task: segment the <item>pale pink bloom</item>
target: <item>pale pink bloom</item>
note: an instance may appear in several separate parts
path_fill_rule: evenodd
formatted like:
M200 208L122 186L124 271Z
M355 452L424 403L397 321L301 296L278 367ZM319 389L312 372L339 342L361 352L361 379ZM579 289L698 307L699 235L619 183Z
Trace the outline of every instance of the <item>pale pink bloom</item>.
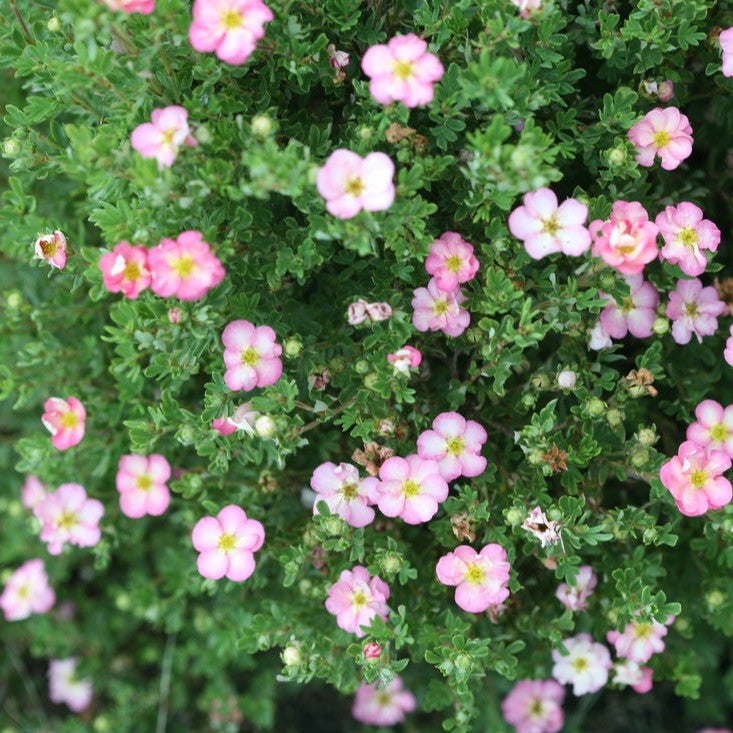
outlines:
M683 279L678 281L676 289L669 294L669 302L666 309L666 315L673 320L672 333L674 340L679 344L685 344L689 342L693 332L700 343L705 336L714 334L718 326L717 316L724 314L728 307L720 300L716 290L713 286L703 287L701 281L696 278L691 280Z
M376 512L370 506L377 503L379 480L373 477L361 479L357 468L347 463L335 464L327 461L316 468L310 480L310 486L317 494L314 501L313 511L314 515L319 514L317 503L322 500L326 503L331 513L338 515L353 527L364 527L373 521Z
M707 265L707 259L704 250L715 252L720 242L721 234L717 226L711 221L703 218L703 211L691 202L682 202L677 207L669 206L655 218L655 222L665 242L659 254L660 258L674 264L678 264L684 274L695 277L703 273Z
M531 17L534 12L542 10L544 7L544 0L510 0L511 3L518 8L522 17L526 19Z
M697 420L688 427L686 435L687 440L695 443L708 449L721 450L725 452L729 458L733 458L733 404L723 408L721 404L713 400L708 399L699 403L695 410Z
M87 679L79 679L76 672L77 664L76 658L69 658L61 660L50 660L48 672L49 682L49 696L52 702L59 704L64 702L73 712L80 712L89 706L92 699L93 691L91 680Z
M380 656L382 651L381 647L378 643L374 642L369 642L364 646L363 650L363 654L364 658L369 659L376 659Z
M237 505L228 505L221 510L216 517L210 516L199 519L192 532L192 542L194 547L200 554L197 560L198 571L204 578L219 579L225 576L234 581L243 581L251 576L255 568L254 552L262 547L265 536L264 528L259 521L247 518L246 512Z
M417 330L423 332L428 330L432 331L441 330L448 336L456 337L463 333L470 323L470 313L460 305L467 299L459 288L451 292L446 292L439 289L435 278L431 278L426 288L415 288L412 304L414 310L412 320L413 324Z
M150 287L158 295L164 297L175 296L184 301L192 301L204 297L208 291L219 284L225 276L225 270L219 260L212 252L208 243L203 240L201 232L194 230L181 232L176 240L165 238L148 252L148 266L151 272L152 279Z
M725 349L723 353L725 361L730 365L733 366L733 325L731 325L729 335L726 341Z
M590 564L579 567L574 584L563 583L556 589L556 596L565 606L573 611L585 611L587 608L587 601L599 581Z
M517 733L556 733L561 730L564 723L564 716L562 706L565 695L565 690L556 680L535 680L525 679L517 682L502 702L501 708L505 721L514 726Z
M143 123L134 129L131 136L131 146L144 158L153 158L157 160L159 170L172 166L181 145L197 146L198 142L191 136L191 131L188 124L188 113L182 106L170 106L153 110L151 116L151 123Z
M337 582L331 585L325 605L327 610L337 617L337 625L345 631L356 634L360 638L366 634L362 627L369 627L376 615L386 621L389 609L386 603L390 595L389 586L377 576L372 577L363 566L357 565L351 570L342 571Z
M44 412L41 419L43 424L52 435L52 444L59 450L65 450L79 443L84 437L86 413L82 404L76 397L70 396L67 401L56 397L49 398L44 404Z
M425 268L428 273L433 275L437 286L440 290L449 292L455 290L460 284L473 280L480 264L474 255L474 248L457 233L449 231L444 233L430 245L430 253L425 262Z
M347 311L347 320L350 325L358 325L370 319L367 310L368 303L364 298L359 298L358 300L350 304Z
M577 375L575 371L568 369L564 369L557 374L557 383L560 388L571 390L575 389L577 381Z
M440 473L440 466L436 461L423 459L419 455L413 454L404 458L396 456L387 459L380 468L379 475L381 482L378 488L378 505L381 512L389 517L400 516L407 524L416 524L429 521L437 512L439 504L447 498L449 489L447 483Z
M507 561L507 554L503 547L494 542L483 547L479 553L467 545L462 545L440 558L436 566L436 574L441 583L451 586L456 586L455 595L456 604L465 611L473 613L481 613L490 607L501 604L509 595L508 586L510 565Z
M572 198L565 200L560 206L554 192L550 188L542 187L536 191L525 194L522 205L512 211L508 220L509 230L515 237L523 241L527 253L534 259L540 259L545 256L557 252L573 256L579 256L588 250L591 242L588 230L584 225L588 214L587 206Z
M48 583L48 579L43 560L36 558L25 562L13 572L0 597L0 606L7 621L14 621L26 619L33 613L45 613L55 604L55 593Z
M617 200L612 206L612 210L608 221L594 220L589 226L590 235L594 241L592 252L593 256L600 256L608 264L624 274L633 274L640 273L646 264L655 259L658 255L656 240L658 232L658 226L649 220L648 213L640 203Z
M349 54L343 51L336 49L335 45L329 44L326 49L329 56L329 61L332 67L342 72L347 66L349 62Z
M629 332L637 338L646 338L651 336L656 315L656 308L659 301L659 293L652 284L644 280L642 273L625 275L624 277L630 288L630 293L619 305L612 296L599 292L609 302L600 313L600 322L603 329L610 337L618 339L624 338Z
M540 540L543 548L549 544L555 544L562 539L560 533L562 525L558 522L548 518L538 505L529 512L527 517L522 524L522 528L528 531Z
M487 460L481 454L482 447L487 439L487 433L479 423L463 418L458 412L445 412L438 415L433 421L431 430L426 430L418 437L417 444L418 455L422 458L438 462L441 475L447 482L462 476L474 478L486 470Z
M661 653L666 648L663 638L667 633L667 627L655 620L651 622L633 622L628 624L622 634L615 630L609 631L606 637L608 642L614 646L618 657L628 659L639 664L644 664L656 653Z
M153 12L155 8L155 0L98 0L111 9L117 11L122 11L129 14L135 13L139 13L147 15Z
M236 432L237 427L230 418L223 415L220 417L212 420L212 428L217 431L223 436Z
M392 316L392 308L387 302L376 302L374 303L370 303L366 305L366 311L371 321L376 322L387 320Z
M394 101L400 101L408 107L415 107L430 103L434 95L433 84L440 80L444 72L443 66L435 55L427 51L427 43L416 35L412 34L392 37L386 45L382 44L371 46L364 55L361 65L364 72L370 79L369 89L373 99L382 104L388 104Z
M391 160L386 154L379 152L370 153L364 158L351 151L344 149L338 149L332 153L318 172L316 181L318 192L326 201L326 209L336 217L344 219L352 218L362 210L377 211L388 209L393 202L395 194L393 178L395 168Z
M642 120L630 128L627 136L637 149L636 160L641 166L651 167L657 154L661 159L661 167L666 170L676 169L692 152L692 130L687 117L676 107L672 106L664 109L657 107L646 114Z
M37 506L45 497L47 493L47 488L43 482L37 477L33 475L28 475L21 490L21 500L24 507L29 510L34 511Z
M59 230L55 230L52 234L43 235L36 240L35 245L35 258L44 259L48 264L59 269L64 269L66 263L67 247L67 242L63 233Z
M665 487L670 491L680 512L687 516L698 516L712 509L718 509L728 504L733 497L733 489L729 481L721 475L731 467L731 460L725 452L720 450L711 450L688 440L679 445L678 454L662 465L660 469L660 478Z
M215 52L217 57L228 64L235 65L243 64L256 48L258 40L264 36L264 23L271 21L274 17L272 11L260 0L195 0L192 10L193 20L189 30L189 39L193 48L200 52Z
M600 320L600 318L589 332L588 330L588 346L590 349L598 351L612 346L612 341L610 335L605 330Z
M629 659L620 659L613 664L612 670L614 674L613 683L623 685L629 685L638 693L643 694L649 691L653 686L653 670L648 667L640 667L638 663Z
M719 41L722 51L722 72L724 76L729 77L733 76L733 26L722 31L719 36Z
M573 694L579 696L594 692L600 689L606 684L612 664L610 654L607 648L602 644L594 642L589 634L583 633L570 638L564 639L562 643L569 653L565 656L558 650L552 650L552 656L554 663L552 674L555 679L562 684L573 684Z
M393 353L387 354L387 360L393 364L395 373L399 372L404 374L408 374L410 369L418 367L422 361L422 355L419 350L409 345L405 345Z
M41 523L40 539L47 543L48 552L53 555L61 554L65 543L82 547L91 547L97 545L101 538L101 531L99 527L99 521L104 514L104 507L100 501L89 498L83 486L75 483L67 483L59 486L55 492L47 494L43 501L36 507L35 513Z
M666 80L659 83L658 90L657 94L660 102L665 103L674 97L674 83L670 80Z
M157 454L146 457L134 453L120 457L116 479L116 485L120 495L120 508L127 517L138 518L146 514L158 516L165 512L170 502L170 493L166 483L171 474L170 465L164 456Z
M352 716L357 720L365 724L383 727L395 725L404 721L406 714L416 710L416 699L412 693L403 689L403 683L398 674L388 685L380 688L377 683L371 684L361 683L357 691L352 708Z
M231 390L239 390L250 391L257 387L269 386L277 382L282 373L283 367L281 359L282 346L276 343L276 335L273 329L268 326L257 326L246 320L236 320L227 325L222 334L222 341L225 348L224 361L227 369L224 378L227 385Z
M150 285L151 277L147 261L148 253L146 248L140 245L132 246L127 241L122 241L115 246L112 251L103 255L99 261L99 267L103 274L104 286L111 292L121 292L127 297L133 299L137 298L140 292Z

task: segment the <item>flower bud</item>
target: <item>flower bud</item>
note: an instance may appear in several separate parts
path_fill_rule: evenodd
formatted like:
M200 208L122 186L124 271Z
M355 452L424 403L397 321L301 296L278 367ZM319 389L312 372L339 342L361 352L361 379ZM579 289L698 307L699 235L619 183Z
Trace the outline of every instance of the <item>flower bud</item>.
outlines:
M670 329L669 319L659 316L655 318L653 325L653 332L658 335L663 335L667 333Z
M398 572L402 565L402 560L396 553L385 553L380 560L380 564L385 573L392 575Z
M373 129L367 126L360 126L357 132L357 136L362 140L366 142L372 139L373 133Z
M707 594L705 598L707 605L712 609L720 607L725 601L725 596L720 590L714 589Z
M57 16L51 16L47 23L47 29L51 32L57 32L60 27L60 22Z
M606 406L604 402L600 399L595 396L588 401L586 406L588 414L592 417L600 417L606 411Z
M526 515L526 511L516 507L512 507L505 512L505 518L507 523L511 526L518 526L522 524L524 520Z
M288 667L298 667L302 661L302 657L299 645L294 644L290 644L281 651L281 658L284 664Z
M557 383L560 388L569 390L573 390L576 386L577 376L573 370L567 369L561 371L557 376Z
M254 428L257 435L262 438L269 438L275 435L277 429L274 420L268 415L262 415L255 420Z
M632 465L636 468L643 468L648 462L650 457L649 452L646 447L638 446L632 453L630 457L630 461Z
M614 166L618 166L622 164L626 160L627 154L625 149L621 147L615 147L607 150L607 158L610 165Z
M377 659L381 654L381 646L374 642L370 642L365 645L363 649L363 656L367 659Z
M251 127L254 134L260 137L265 137L271 134L274 129L274 123L267 115L256 115L251 122Z
M375 387L379 378L377 372L370 372L366 374L363 381L366 388L371 390Z
M301 341L296 338L291 338L286 340L284 346L284 350L285 354L289 357L294 358L300 355L303 346Z
M175 324L179 322L181 317L181 309L177 307L171 307L168 312L168 318L170 322Z
M623 423L624 417L623 413L618 408L612 408L607 411L606 415L606 419L608 423L611 427L617 427Z
M641 428L638 433L638 440L641 445L649 446L653 446L657 442L658 438L654 428Z

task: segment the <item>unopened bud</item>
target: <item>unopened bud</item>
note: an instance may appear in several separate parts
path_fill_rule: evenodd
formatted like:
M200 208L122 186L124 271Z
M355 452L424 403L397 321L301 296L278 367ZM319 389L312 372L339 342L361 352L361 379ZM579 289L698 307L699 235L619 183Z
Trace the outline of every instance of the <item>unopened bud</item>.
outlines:
M273 121L267 115L257 115L252 119L251 124L252 131L257 135L261 137L266 137L273 131L274 127Z
M669 319L659 316L655 318L653 325L653 332L658 335L663 335L667 333L670 329Z
M639 430L638 436L638 440L641 445L649 446L653 446L657 442L658 438L657 434L653 428L643 428Z
M604 402L600 399L595 396L588 401L587 406L587 410L588 414L592 417L600 417L606 411L606 406Z
M711 608L717 608L721 606L725 601L725 597L723 593L716 589L711 591L707 594L705 598L707 605Z
M291 338L286 340L284 346L284 351L287 356L293 358L298 356L301 352L303 347L302 343L299 339Z
M609 164L615 166L621 165L626 159L627 155L625 149L619 147L615 147L607 150L607 156Z
M276 425L274 420L268 415L262 415L255 420L254 428L257 435L262 438L271 438L276 432Z
M47 29L51 32L57 32L60 27L60 22L57 16L52 16L47 23Z
M611 427L617 427L623 423L624 418L623 414L618 408L612 408L607 411L606 415L606 419L608 423Z
M370 642L365 645L363 651L363 656L367 659L375 659L379 658L382 650L380 645L374 642Z
M281 658L284 664L289 667L295 667L299 666L302 660L301 652L299 646L292 644L284 648L281 654Z

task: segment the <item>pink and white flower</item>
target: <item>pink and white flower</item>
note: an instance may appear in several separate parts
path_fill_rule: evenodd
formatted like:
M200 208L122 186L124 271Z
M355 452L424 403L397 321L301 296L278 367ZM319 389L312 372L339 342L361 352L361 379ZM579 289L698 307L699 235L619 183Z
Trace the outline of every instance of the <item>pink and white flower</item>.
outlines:
M222 341L225 348L224 361L227 369L224 378L227 385L231 390L241 390L250 391L257 387L269 386L277 382L282 374L283 366L280 357L283 347L275 342L276 335L273 329L268 326L257 326L246 320L236 320L227 325L222 334Z
M652 166L656 155L660 156L662 169L674 170L691 154L693 145L692 130L688 118L676 107L672 106L664 109L657 107L646 114L642 120L630 128L627 136L637 149L636 160L641 166L648 167Z
M99 261L99 267L103 275L104 286L111 292L121 292L127 297L133 299L137 298L141 291L148 287L151 281L151 274L148 268L148 253L146 248L140 245L132 246L125 240L115 245L112 251L103 255Z
M332 67L339 71L343 71L348 66L350 58L348 53L341 50L338 50L334 44L328 44L327 49L326 48L329 57L329 61Z
M704 249L715 253L722 237L719 228L711 221L703 218L703 210L690 202L682 202L677 207L669 206L655 218L655 222L665 242L659 254L660 258L674 264L678 264L684 274L695 277L703 273L708 265Z
M155 8L155 0L98 0L114 11L122 11L129 14L136 13L147 15L152 13Z
M414 711L416 707L416 699L412 693L403 689L403 682L397 674L388 685L380 688L377 683L371 684L361 683L357 691L352 708L352 714L355 719L365 724L382 727L395 725L404 721L407 713Z
M47 613L55 603L55 593L49 584L43 560L37 558L26 561L14 571L0 595L0 606L7 621L13 621L22 620L34 613Z
M372 322L377 322L387 320L392 316L392 309L388 302L377 302L373 303L368 303L365 307L367 315Z
M188 123L188 112L182 106L170 106L153 110L150 123L143 123L134 129L131 136L131 146L144 158L153 158L157 160L159 170L172 166L182 145L195 146L199 144L192 135Z
M399 373L408 374L411 368L416 368L422 363L422 355L419 350L409 345L405 345L393 353L387 355L387 361L393 364L395 373Z
M212 428L217 431L223 436L226 436L235 432L238 428L229 417L223 415L220 417L212 420Z
M517 733L556 733L560 731L564 723L564 716L562 705L565 695L565 690L556 680L535 680L525 679L517 682L502 702L501 708L505 721L514 726Z
M52 435L51 442L57 450L65 450L79 443L84 437L86 412L82 404L76 397L71 396L66 400L56 397L49 398L44 404L44 412L41 419L43 424Z
M722 31L719 36L719 42L722 52L722 74L727 77L733 76L733 26Z
M460 305L467 299L459 288L451 292L446 292L439 289L435 278L431 278L426 288L417 288L414 292L412 304L414 310L412 320L413 324L417 330L423 332L428 330L432 331L441 330L448 336L456 337L463 333L470 323L470 313Z
M729 365L733 366L733 325L731 325L728 338L727 338L723 354L725 360Z
M693 333L701 343L703 336L714 334L718 326L717 316L723 315L727 311L727 306L719 297L716 290L713 286L704 287L699 279L695 278L690 280L684 279L678 281L676 289L669 294L669 302L666 309L666 315L673 320L672 333L674 340L679 344L685 344L689 342Z
M52 702L59 704L64 702L73 712L80 712L89 706L92 700L93 690L91 680L87 679L80 679L77 675L77 669L78 663L76 658L69 658L61 660L50 660L48 672L49 682L49 696Z
M41 236L36 240L34 248L36 258L45 260L48 264L61 270L65 268L67 253L67 241L63 233L59 230L55 230L53 233Z
M604 293L599 294L609 302L600 313L600 322L605 332L613 338L620 339L625 337L629 331L635 338L646 338L652 335L654 321L656 317L656 310L659 300L659 293L652 284L644 280L642 273L625 275L624 277L630 288L630 294L618 305L613 297Z
M695 410L696 421L689 426L686 434L687 440L693 442L710 450L722 450L733 460L733 404L723 408L721 404L713 400L708 399L699 403Z
M559 650L552 650L552 656L554 663L552 674L555 679L562 684L573 684L573 694L579 696L594 692L600 689L606 684L612 664L610 654L607 648L602 644L594 642L589 634L584 633L563 640L562 644L567 650L567 655L563 655Z
M550 520L538 505L529 512L522 525L522 529L526 530L539 539L540 539L542 549L549 544L557 544L561 539L560 533L562 526L558 521Z
M661 653L666 648L663 638L667 633L667 627L655 620L651 622L633 622L628 624L621 633L615 630L609 631L606 637L609 643L614 645L616 653L618 657L627 659L638 664L645 664L656 653Z
M325 501L330 511L339 516L353 527L364 527L373 521L376 512L370 506L377 503L379 480L373 477L360 478L357 468L351 464L326 462L316 468L310 480L311 487L317 494L314 501L313 514L320 514L317 505L320 500Z
M120 509L129 518L139 518L147 514L158 516L167 510L170 500L170 493L166 483L171 475L170 465L164 456L157 454L146 457L134 453L120 457L116 479L116 487L120 494Z
M228 505L221 510L216 517L210 516L199 519L192 532L192 542L194 547L200 554L197 560L198 571L204 578L219 579L225 576L232 581L243 581L251 576L255 568L254 553L263 546L265 535L264 528L259 521L248 518L244 510L235 505Z
M621 685L630 685L638 694L644 694L653 688L653 670L648 667L641 667L638 663L628 659L620 659L615 662L612 669L614 676L611 682Z
M598 582L598 578L589 564L579 567L574 584L563 583L556 589L556 596L565 606L573 611L585 611L587 608L587 602Z
M462 283L468 282L474 278L479 267L479 263L474 254L474 248L457 233L449 231L444 233L430 245L430 253L425 262L425 270L434 277L438 289L448 292L454 291Z
M390 595L389 586L377 576L371 576L363 566L357 565L351 570L342 571L337 582L330 587L325 605L327 610L337 617L337 625L345 631L356 634L360 638L366 634L362 627L369 627L376 615L386 621L389 609L386 603Z
M510 0L511 3L518 8L522 17L526 19L530 18L535 12L541 11L544 7L545 0Z
M45 497L47 494L47 488L43 482L37 477L33 475L28 475L21 490L21 501L24 507L29 510L35 512L35 509Z

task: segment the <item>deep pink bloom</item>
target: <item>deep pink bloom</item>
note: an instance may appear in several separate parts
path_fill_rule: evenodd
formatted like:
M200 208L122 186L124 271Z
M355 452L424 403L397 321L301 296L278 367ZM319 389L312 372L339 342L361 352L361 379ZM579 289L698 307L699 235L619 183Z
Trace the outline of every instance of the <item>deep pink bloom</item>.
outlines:
M390 595L389 586L377 576L372 577L363 566L357 565L351 570L342 571L337 582L331 585L325 605L327 610L337 617L337 625L345 631L356 634L360 638L366 634L362 627L369 627L374 617L378 616L386 621L388 614L387 601Z
M388 104L394 101L400 101L408 107L415 107L430 103L434 95L433 84L440 80L444 72L443 66L435 55L427 51L427 43L413 33L402 36L395 36L386 43L372 46L366 51L361 63L362 69L370 79L369 90L374 99L381 104Z
M456 337L463 333L470 323L470 313L460 305L467 299L459 288L451 292L446 292L439 289L435 278L431 278L426 288L415 288L412 304L414 310L412 321L416 329L423 332L429 330L433 331L441 330L448 336Z
M584 226L588 213L587 207L573 198L567 199L560 206L554 192L550 188L542 187L536 191L525 194L522 205L512 211L508 220L509 230L515 237L523 241L527 253L535 260L556 252L561 252L566 255L579 256L588 250L591 241L588 229Z
M159 170L172 166L181 145L197 146L198 142L192 137L188 122L188 112L181 106L169 106L153 110L151 117L151 123L143 123L134 129L131 136L132 147L144 158L153 158L157 160Z
M147 261L148 256L147 249L141 245L131 246L127 241L122 241L115 246L112 251L103 255L99 261L99 267L103 274L104 286L111 292L121 292L127 297L133 299L137 298L140 292L150 285L151 277Z
M49 493L35 509L35 514L41 522L40 539L47 543L48 552L53 555L61 554L65 543L82 547L93 547L101 540L101 531L99 527L99 521L104 514L104 507L100 501L89 498L83 486L75 483L67 483L59 486L56 492Z
M585 611L587 608L587 601L599 581L590 564L579 567L574 585L563 583L556 589L556 596L565 606L573 611Z
M670 491L680 512L687 516L698 516L711 509L718 509L728 504L733 497L733 489L729 481L721 475L731 467L731 460L724 451L705 448L687 439L679 446L678 454L661 466L660 478L665 487Z
M153 12L155 8L155 0L98 0L111 9L117 11L122 11L129 14L138 13L147 15Z
M473 280L480 264L474 255L474 248L457 233L449 231L444 233L430 245L430 253L425 262L426 271L434 277L436 284L440 290L450 292L455 290L460 284Z
M116 482L117 489L120 493L120 508L125 515L131 518L138 518L147 514L158 516L165 512L170 502L170 493L166 483L172 473L167 458L155 453L147 458L141 455L131 454L122 456L119 461Z
M592 252L593 256L600 256L608 264L624 274L640 273L646 264L655 259L658 255L656 240L658 229L657 225L649 220L648 213L639 202L629 202L620 200L613 203L609 219L605 221L595 220L589 226L590 235L594 241Z
M416 699L412 693L403 689L403 682L397 674L392 681L385 687L380 688L376 683L370 685L362 682L356 693L352 709L352 714L355 719L363 723L381 727L395 725L404 721L406 714L416 709Z
M651 336L656 315L656 310L659 300L659 293L651 283L644 281L642 273L625 275L624 278L630 287L630 293L619 306L611 296L601 292L601 296L605 297L608 302L600 314L600 322L604 331L613 338L620 339L626 336L628 331L637 338L646 338Z
M723 408L721 404L713 400L708 399L699 403L695 410L697 420L687 428L687 440L696 443L701 446L711 449L724 451L729 458L733 458L733 404Z
M455 592L455 600L458 606L467 612L480 613L503 602L509 595L508 585L510 568L504 548L495 543L487 544L478 554L471 546L462 545L439 559L436 568L437 577L441 583L451 586L457 586Z
M607 632L607 641L614 646L618 657L628 659L639 664L645 664L653 654L662 652L666 648L663 638L667 633L667 627L654 619L652 622L632 622L625 627L623 633L614 630Z
M612 669L614 673L613 684L630 685L638 694L643 694L651 690L653 686L653 670L648 667L641 667L638 663L628 659L620 659L615 662Z
M48 672L49 682L49 696L52 702L59 704L64 702L73 712L80 712L89 706L92 699L93 691L91 680L87 679L79 679L76 674L77 662L76 658L69 658L61 660L50 660Z
M44 404L44 412L41 419L44 425L52 435L52 444L59 450L65 450L79 443L84 437L86 413L82 404L76 397L70 396L67 401L57 397L50 397Z
M419 350L409 345L405 345L393 353L387 354L387 360L394 365L395 373L399 372L404 374L408 374L410 369L418 367L422 361L422 355Z
M43 482L37 477L33 475L28 475L21 490L21 500L24 507L29 510L35 511L35 509L45 497L47 493L47 488Z
M569 653L565 656L557 649L552 651L552 656L554 663L552 674L555 679L562 684L573 684L573 694L579 696L594 692L600 689L606 684L612 664L610 654L607 648L602 644L594 642L589 634L583 633L570 638L564 639L562 643Z
M564 723L564 716L562 706L565 695L565 690L556 680L535 680L525 679L517 682L509 693L504 699L501 706L503 716L507 722L515 727L517 733L556 733L561 730Z
M48 264L59 269L64 269L66 263L67 249L67 242L63 233L59 230L55 230L52 234L43 235L36 240L35 245L35 258L44 259Z
M327 210L336 217L344 219L352 218L362 210L377 211L388 209L394 201L395 191L393 182L394 164L386 154L379 152L370 153L364 158L346 149L338 149L332 153L318 172L316 182L319 193L325 199Z
M212 419L212 428L218 431L223 437L237 431L237 427L230 418L223 415L219 418Z
M687 117L676 107L672 106L664 109L657 107L646 114L642 120L630 128L627 136L637 149L636 161L641 165L647 167L652 166L656 155L660 156L662 168L666 170L676 169L692 152L692 130Z
M364 527L373 521L376 512L370 506L377 503L379 480L373 477L360 478L357 468L347 463L335 464L327 461L316 468L310 480L310 486L317 494L314 501L313 511L314 515L319 513L317 505L320 500L325 501L331 513L337 514L353 527Z
M246 512L237 505L228 505L221 510L216 517L210 516L199 519L192 532L192 542L195 549L200 552L197 562L198 571L204 578L219 579L225 576L234 581L243 581L250 577L255 568L254 552L262 547L265 536L264 528L259 521L247 518Z
M275 342L276 334L270 326L257 326L246 320L236 320L227 325L222 334L222 341L225 348L224 361L227 369L224 379L229 389L250 391L257 387L269 386L277 382L282 373L283 367L281 359L282 346Z
M722 51L722 72L724 76L729 77L733 76L733 26L722 31L719 36L719 41Z
M43 560L37 558L27 561L14 571L0 596L0 606L7 621L23 620L33 613L45 613L55 604L55 593L48 583L48 579Z
M683 279L678 281L676 289L669 294L669 301L666 311L667 316L673 320L672 333L674 340L679 344L685 344L689 342L693 332L700 343L705 336L714 334L718 326L717 316L723 315L728 308L719 297L716 290L713 286L703 287L701 281L696 278L691 280Z
M703 218L703 210L689 202L682 202L677 207L669 206L655 218L655 222L665 242L659 254L660 258L674 264L678 264L684 274L695 277L703 273L708 265L704 249L715 253L722 237L719 228L711 221Z

